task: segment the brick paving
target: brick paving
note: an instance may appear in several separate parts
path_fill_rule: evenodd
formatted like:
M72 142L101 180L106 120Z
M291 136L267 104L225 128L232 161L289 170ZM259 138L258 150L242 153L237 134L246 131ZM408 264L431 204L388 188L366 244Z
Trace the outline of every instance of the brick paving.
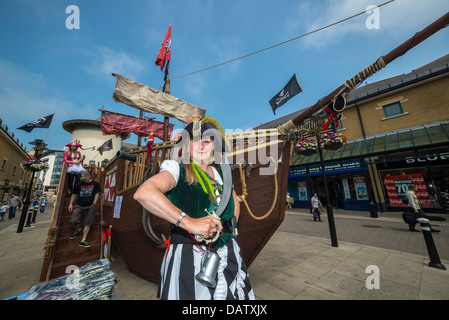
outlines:
M341 241L410 253L428 256L427 250L423 236L421 232L412 232L408 231L408 225L403 222L401 217L401 213L378 213L379 218L370 218L368 212L354 212L338 210L334 210L334 218L337 237L337 241ZM286 212L285 218L278 230L286 232L317 237L330 239L330 233L328 223L328 218L326 214L321 215L323 222L314 222L311 214L303 210L292 209ZM440 259L449 260L449 221L442 222L432 222L431 225L436 229L441 230L441 232L432 234ZM420 229L419 224L417 224L416 229Z

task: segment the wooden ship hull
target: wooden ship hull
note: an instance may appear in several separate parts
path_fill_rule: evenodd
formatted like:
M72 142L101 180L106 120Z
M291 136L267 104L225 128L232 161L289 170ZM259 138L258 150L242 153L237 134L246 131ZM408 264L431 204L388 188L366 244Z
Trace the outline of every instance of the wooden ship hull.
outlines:
M242 198L240 216L238 226L238 241L243 259L249 267L282 222L285 214L288 172L290 156L290 144L282 136L278 136L277 131L271 131L271 136L264 130L260 132L246 132L239 135L244 149L234 151L228 158L231 165L234 188L238 196ZM158 172L159 165L168 155L173 143L163 143L154 145L154 155L149 164L145 166L145 156L146 148L135 148L123 157L117 157L105 168L105 178L115 176L115 193L112 201L104 201L104 220L112 226L112 242L119 252L129 271L144 279L151 281L158 281L161 265L166 248L165 239L169 237L170 224L164 220L144 210L138 202L133 199L133 195L142 182L149 178L154 172ZM114 211L117 201L117 197L121 197L121 206L119 216L114 217ZM253 159L257 155L257 162ZM242 163L241 167L237 162Z

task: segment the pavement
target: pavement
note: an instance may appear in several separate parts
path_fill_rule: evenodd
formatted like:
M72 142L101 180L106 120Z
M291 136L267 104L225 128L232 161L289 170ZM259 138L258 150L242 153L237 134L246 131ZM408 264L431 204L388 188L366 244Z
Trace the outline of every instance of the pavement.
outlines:
M294 209L286 212L285 220L248 269L256 300L449 300L449 271L428 266L430 260L422 232L409 232L408 227L402 220L399 213L378 213L379 218L370 218L368 212L361 212L334 210L335 230L336 243L332 244L327 214L322 214L323 222L314 222L311 215L306 210ZM17 211L16 220L0 222L0 299L4 299L27 292L33 286L39 283L45 245L53 208L49 207L44 215L38 215L36 223L19 234L16 231L21 211ZM120 256L113 249L111 265L117 284L113 300L156 300L157 284L144 280L129 272ZM442 231L432 235L442 265L449 269L449 221L432 223L433 227Z

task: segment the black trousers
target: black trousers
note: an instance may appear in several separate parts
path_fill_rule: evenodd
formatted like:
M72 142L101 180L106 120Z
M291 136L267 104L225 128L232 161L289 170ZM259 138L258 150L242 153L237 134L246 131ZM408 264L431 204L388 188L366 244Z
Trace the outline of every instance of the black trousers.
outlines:
M314 208L313 211L313 215L314 221L318 220L316 219L321 220L320 213L319 209L318 208Z
M68 189L70 194L74 193L73 192L74 187L80 180L81 174L68 173L67 175L68 177Z
M414 231L416 223L416 219L421 218L425 218L431 221L446 221L446 218L442 217L434 216L429 216L424 213L421 209L418 209L418 213L415 213L413 208L410 207L409 206L407 211L412 212L415 214L413 222L409 223L409 229Z

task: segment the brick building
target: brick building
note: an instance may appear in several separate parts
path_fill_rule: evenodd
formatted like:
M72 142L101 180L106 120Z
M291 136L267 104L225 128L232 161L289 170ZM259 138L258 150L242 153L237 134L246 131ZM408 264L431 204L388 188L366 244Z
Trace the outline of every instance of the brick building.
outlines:
M15 137L14 133L10 132L8 126L0 118L0 196L0 200L9 200L9 195L13 193L23 198L25 196L27 184L31 177L31 173L22 169L20 166L20 162L25 160L29 156L24 145Z

